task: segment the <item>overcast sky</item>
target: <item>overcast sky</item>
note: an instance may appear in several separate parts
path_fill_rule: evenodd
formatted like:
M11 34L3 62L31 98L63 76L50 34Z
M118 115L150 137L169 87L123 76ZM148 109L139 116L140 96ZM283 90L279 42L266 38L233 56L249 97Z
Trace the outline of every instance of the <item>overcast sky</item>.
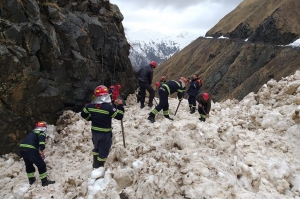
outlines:
M244 0L110 0L111 3L118 5L124 17L123 24L126 30L131 32L141 29L152 29L166 34L175 33L179 33L185 31L197 34L201 36L203 35L221 19L241 3Z

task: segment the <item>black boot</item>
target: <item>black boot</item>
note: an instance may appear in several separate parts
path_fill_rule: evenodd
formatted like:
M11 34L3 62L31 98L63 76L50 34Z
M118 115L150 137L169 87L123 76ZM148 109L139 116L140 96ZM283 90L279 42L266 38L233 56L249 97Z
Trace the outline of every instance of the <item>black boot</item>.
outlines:
M96 163L96 167L94 168L104 167L104 165L105 161L98 161L97 159Z
M172 121L175 119L171 118L169 115L167 116L164 117L168 119Z
M36 178L35 177L31 177L27 179L29 179L29 184L32 185L36 180Z
M140 101L140 96L138 95L136 95L137 101L138 104Z
M202 118L199 118L200 121L205 122L206 119L201 117Z
M98 159L97 161L98 156L97 155L93 155L93 168L96 168L96 166Z
M148 107L152 107L153 105L152 101L151 103L150 101L148 104Z
M140 108L142 109L146 106L144 104L141 104Z
M49 186L47 185L53 184L56 182L54 181L47 180L47 176L46 178L41 179L42 183L42 186Z
M194 114L195 112L195 108L191 108L190 114Z
M155 118L151 116L150 115L147 119L153 123L155 122Z

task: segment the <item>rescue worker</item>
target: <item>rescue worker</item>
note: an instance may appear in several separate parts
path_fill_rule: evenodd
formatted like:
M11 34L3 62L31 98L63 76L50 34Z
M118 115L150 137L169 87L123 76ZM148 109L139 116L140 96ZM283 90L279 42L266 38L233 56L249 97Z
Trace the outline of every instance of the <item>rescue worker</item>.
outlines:
M153 101L155 93L155 92L151 85L152 84L153 76L153 71L156 67L156 65L157 65L155 61L151 61L149 65L147 66L141 67L137 73L138 78L139 82L140 90L140 100L141 104L140 108L144 108L145 106L144 104L145 100L146 90L148 91L150 95L149 98L148 106L151 107L153 106Z
M211 108L211 100L209 94L205 92L205 93L202 94L197 96L197 102L199 103L198 106L198 113L200 114L199 119L201 121L205 122L206 118L209 117L209 113Z
M187 93L189 96L188 100L190 111L191 114L195 113L196 107L196 98L200 89L202 85L202 84L197 74L194 74L192 78L189 80L190 84L189 88L187 92Z
M167 82L166 80L166 76L162 76L161 78L160 85L161 86Z
M169 109L168 96L176 92L179 100L180 102L183 98L183 97L185 86L187 82L187 81L184 77L180 77L178 81L172 80L167 82L160 87L158 92L159 94L159 104L149 113L149 117L147 119L151 121L153 124L155 121L155 117L157 113L161 111L162 108L164 117L168 119L173 120L173 118L170 118L169 113Z
M31 185L36 181L35 175L34 177L35 172L35 168L33 164L35 164L38 169L40 180L41 178L42 186L47 186L50 184L54 184L55 182L56 181L51 181L47 179L47 173L46 164L44 160L45 156L45 139L46 135L47 123L43 121L39 121L41 122L37 122L35 127L24 139L21 143L19 147L20 154L23 159L25 163L26 171L30 186Z
M94 147L93 152L93 168L104 167L105 162L109 154L110 149L112 144L112 118L119 120L122 120L124 113L123 102L119 99L114 100L114 105L111 104L111 99L106 86L100 85L94 90L95 99L89 104L81 111L81 116L85 119L92 122L91 123L92 139Z

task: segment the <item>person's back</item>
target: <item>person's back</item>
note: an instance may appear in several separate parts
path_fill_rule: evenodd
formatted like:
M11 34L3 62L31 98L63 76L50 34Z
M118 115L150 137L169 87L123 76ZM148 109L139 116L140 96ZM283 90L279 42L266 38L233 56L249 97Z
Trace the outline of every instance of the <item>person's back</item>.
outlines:
M142 82L149 83L147 84L152 84L153 72L152 67L151 69L151 65L149 65L147 66L141 67L137 74L138 76L138 80Z
M111 104L111 99L107 87L103 85L101 85L95 88L94 94L96 97L91 103L84 107L81 113L81 117L91 122L92 140L94 145L93 154L93 168L103 167L109 154L110 149L112 144L112 118L119 120L122 120L124 113L123 102L119 99L114 99L114 105Z

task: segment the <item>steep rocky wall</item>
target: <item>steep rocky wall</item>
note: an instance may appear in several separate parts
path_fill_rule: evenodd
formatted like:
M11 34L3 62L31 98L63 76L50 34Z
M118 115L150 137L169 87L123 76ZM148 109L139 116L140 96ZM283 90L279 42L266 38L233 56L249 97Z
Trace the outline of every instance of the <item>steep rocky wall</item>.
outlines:
M279 80L283 77L294 74L296 70L300 70L300 48L285 47L275 45L257 44L249 42L224 39L217 39L199 38L193 42L181 51L159 66L155 71L154 82L160 80L161 75L166 75L169 80L176 79L181 76L190 77L194 74L199 74L203 82L202 91L207 91L211 94L213 101L221 101L230 98L240 100L251 92L257 92L259 88L271 78Z
M108 0L69 1L65 0L42 1L30 0L1 0L0 5L0 126L0 140L1 154L7 153L15 149L28 131L32 128L36 121L41 120L54 124L63 110L71 109L79 112L95 87L100 84L108 86L119 82L122 86L122 96L126 98L128 94L133 92L135 79L130 61L128 57L130 47L125 37L124 30L122 23L123 17L116 5L110 4Z
M299 22L300 14L300 1L290 0L270 0L266 1L256 0L243 0L233 11L229 13L207 32L206 36L220 37L222 35L226 37L244 39L248 38L248 41L259 43L267 43L279 45L285 45L291 43L300 37L300 26Z

